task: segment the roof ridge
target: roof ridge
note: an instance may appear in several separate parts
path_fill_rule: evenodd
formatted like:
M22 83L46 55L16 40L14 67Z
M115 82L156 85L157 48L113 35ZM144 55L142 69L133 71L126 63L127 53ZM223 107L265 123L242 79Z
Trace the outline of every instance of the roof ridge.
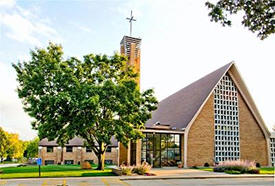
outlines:
M231 62L206 75L192 83L183 88L159 102L157 110L152 113L152 118L146 122L146 127L152 127L157 122L169 124L173 127L176 127L177 129L186 128L189 123L193 118L204 102L222 77L230 68L235 62Z

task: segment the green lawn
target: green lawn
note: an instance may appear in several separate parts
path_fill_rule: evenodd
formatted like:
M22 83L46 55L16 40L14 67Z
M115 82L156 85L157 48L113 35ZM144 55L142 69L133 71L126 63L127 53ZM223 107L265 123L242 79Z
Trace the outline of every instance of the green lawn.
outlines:
M275 170L274 167L270 167L266 168L260 168L260 174L275 174Z
M41 166L41 177L73 177L104 176L111 176L115 175L111 172L111 169L107 168L106 167L104 171L93 170L95 167L91 170L82 170L79 165L49 165L45 166ZM4 179L5 178L22 178L39 177L38 170L38 166L28 166L24 167L17 167L1 168L0 170L3 170L2 174L0 174L0 178Z
M267 167L263 168L260 168L260 174L275 174L275 170L274 167ZM207 167L198 167L199 170L201 170L213 172L213 168Z

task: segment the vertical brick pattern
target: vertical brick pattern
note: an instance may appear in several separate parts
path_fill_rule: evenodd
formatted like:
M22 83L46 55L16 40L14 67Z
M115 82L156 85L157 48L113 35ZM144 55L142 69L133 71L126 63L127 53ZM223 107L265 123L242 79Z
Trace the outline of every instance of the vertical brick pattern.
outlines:
M188 136L187 147L187 166L203 166L206 162L210 164L211 165L213 164L214 152L214 104L214 98L213 93L209 98L189 130Z
M267 166L268 164L268 160L267 143L264 135L260 127L250 111L248 107L239 93L238 95L239 110L240 132L240 151L241 159L250 160L254 160L259 163L263 166Z
M183 166L184 164L184 134L182 134L181 137L181 150L180 148L181 154L181 161Z
M141 146L142 144L141 139L138 139L136 143L136 165L140 165L141 163Z
M119 143L119 151L120 149L119 156L119 165L124 164L122 163L127 164L128 158L128 148L127 148L121 143Z

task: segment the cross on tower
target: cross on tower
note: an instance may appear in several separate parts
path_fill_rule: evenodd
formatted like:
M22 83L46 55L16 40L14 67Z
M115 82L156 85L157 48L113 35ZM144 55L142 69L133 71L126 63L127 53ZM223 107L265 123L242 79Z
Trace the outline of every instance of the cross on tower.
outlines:
M132 14L132 9L131 12L130 18L126 18L128 21L129 19L130 27L130 36L132 36L132 21L136 21L136 18L135 20Z

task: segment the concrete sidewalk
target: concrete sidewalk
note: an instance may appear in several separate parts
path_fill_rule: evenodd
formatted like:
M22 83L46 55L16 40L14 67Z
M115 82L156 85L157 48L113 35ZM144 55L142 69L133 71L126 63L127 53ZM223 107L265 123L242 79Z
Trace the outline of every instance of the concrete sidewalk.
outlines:
M15 164L11 163L13 164L0 164L0 168L11 167L16 167L21 164L17 163L13 163Z
M270 174L262 175L264 174L238 174L236 175L223 173L219 173L206 171L195 169L185 169L173 168L165 167L163 168L154 168L149 172L156 174L156 176L134 176L136 175L130 176L106 176L84 177L60 177L52 178L54 177L48 178L24 178L4 179L0 179L0 183L2 181L16 180L21 181L26 180L24 181L33 180L62 180L66 179L75 180L83 180L104 179L114 179L123 181L132 180L157 180L178 179L216 179L223 178L227 179L234 178L275 178L274 175Z
M166 167L168 168L162 168L158 169L154 168L150 172L155 174L157 176L122 176L121 175L120 180L142 180L146 179L150 180L165 179L199 179L228 178L274 178L274 175L266 174L265 175L261 174L234 174L236 175L231 174L221 173L206 171L195 169L188 169L170 168Z

